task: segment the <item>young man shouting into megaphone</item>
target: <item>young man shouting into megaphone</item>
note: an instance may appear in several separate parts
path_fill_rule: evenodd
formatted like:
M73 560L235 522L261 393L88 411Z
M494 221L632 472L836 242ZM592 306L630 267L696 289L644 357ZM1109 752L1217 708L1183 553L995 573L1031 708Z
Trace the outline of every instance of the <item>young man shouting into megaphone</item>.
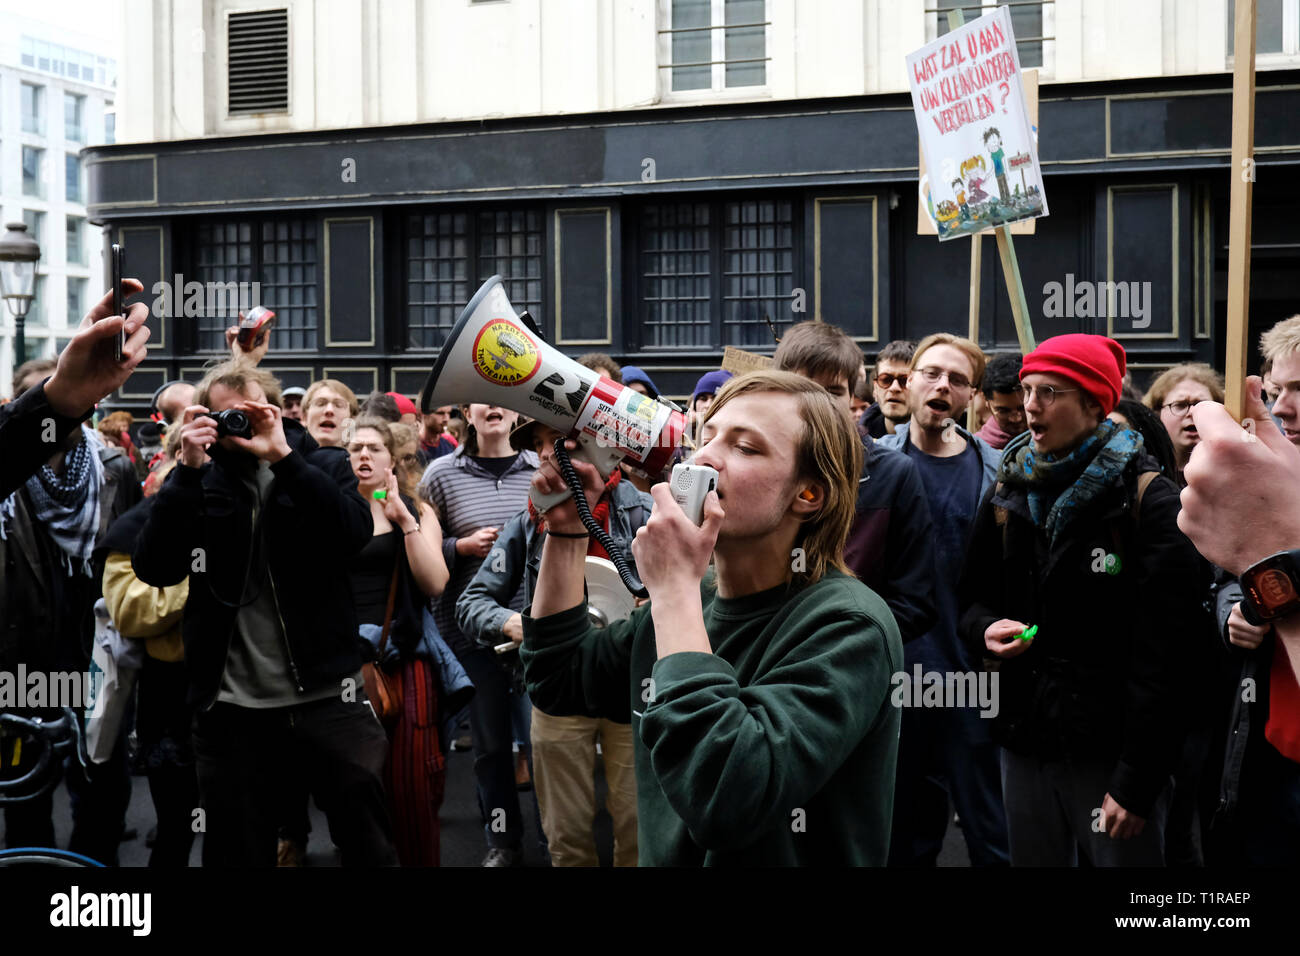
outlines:
M675 502L666 483L653 486L654 513L631 547L651 601L604 631L591 628L583 593L587 534L570 500L551 508L534 602L524 615L523 660L530 696L543 711L631 720L634 738L641 865L885 864L887 858L900 712L889 703L891 677L903 664L897 624L882 599L846 572L841 554L854 512L863 445L823 387L789 372L761 371L728 382L706 414L693 462L717 469L719 486L706 498L702 525L697 527ZM554 464L547 464L533 478L534 492L553 495L566 487ZM595 467L574 460L591 506L605 487Z

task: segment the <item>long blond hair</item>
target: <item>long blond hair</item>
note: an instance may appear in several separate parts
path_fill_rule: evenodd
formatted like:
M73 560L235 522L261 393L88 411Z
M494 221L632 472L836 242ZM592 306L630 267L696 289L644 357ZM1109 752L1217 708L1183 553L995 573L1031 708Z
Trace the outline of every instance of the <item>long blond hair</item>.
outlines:
M768 369L749 373L729 380L718 392L703 421L707 422L730 401L742 395L769 392L790 394L796 396L800 418L803 424L795 456L795 480L815 481L826 487L823 507L805 519L796 539L796 546L802 548L805 562L795 564L794 582L804 586L816 583L832 568L853 576L843 559L844 548L856 509L857 488L862 469L864 451L862 441L840 407L821 385L795 373Z

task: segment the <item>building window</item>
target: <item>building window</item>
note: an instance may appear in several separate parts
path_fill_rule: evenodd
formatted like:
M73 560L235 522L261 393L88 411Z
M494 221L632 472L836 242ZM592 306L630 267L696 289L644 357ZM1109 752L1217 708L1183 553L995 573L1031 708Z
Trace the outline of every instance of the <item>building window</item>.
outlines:
M543 256L544 234L542 215L539 209L504 209L475 212L441 211L407 216L407 261L406 346L413 349L439 348L476 287L494 274L502 275L505 290L516 310L528 310L540 326L543 318Z
M82 185L82 167L80 157L75 154L65 154L65 197L67 201L79 203L84 202L84 193Z
M34 68L36 65L36 43L34 39L28 36L22 36L20 42L20 48L21 64L26 67Z
M31 84L21 83L22 103L21 107L22 117L22 128L23 132L39 135L44 135L43 111L44 88Z
M75 325L88 309L85 300L86 279L68 277L67 282L67 308L66 312L68 324Z
M317 229L315 220L306 219L263 221L261 244L261 302L276 312L276 324L272 337L273 346L280 349L303 350L315 349L317 344Z
M49 342L49 338L26 335L24 341L24 362L32 361L46 357L46 348ZM28 322L34 321L32 316L36 311L36 304L34 301L28 317Z
M38 198L44 198L44 188L42 171L44 150L27 146L22 146L22 155L23 195Z
M33 294L33 299L29 308L27 319L28 325L43 325L45 321L46 310L45 303L45 276L38 274L35 279ZM24 361L37 357L39 355L30 355ZM28 348L30 349L33 340L28 340Z
M228 63L228 114L233 115L288 111L289 102L288 29L288 9L230 13L227 23Z
M700 90L720 91L738 87L762 86L766 84L766 38L768 25L765 0L660 0L666 7L668 28L660 31L662 68L670 71L672 92Z
M111 109L104 114L104 142L107 144L115 144L115 111Z
M83 219L77 217L67 216L66 221L66 238L67 260L68 264L86 265L85 252L81 239Z
M794 254L792 204L789 200L758 200L727 203L723 237L722 344L746 347L773 345L775 324L790 316Z
M1021 69L1045 68L1044 43L1054 43L1054 0L1021 0L1021 2L1006 4L1009 8L1013 33L1016 38ZM949 11L961 9L967 21L977 18L993 11L1000 4L993 0L937 0L932 8L926 10L929 25L928 36L932 40L949 32L947 16Z
M1300 0L1256 0L1256 55L1294 55L1300 52ZM1234 56L1235 42L1235 0L1228 0L1227 9L1226 49L1229 60Z
M65 139L72 142L85 143L85 133L83 124L85 97L65 92Z
M43 234L45 214L40 211L24 209L22 216L24 223L26 223L28 235L39 244L43 243Z
M407 348L440 348L464 304L470 299L469 215L462 212L445 212L436 214L408 216L407 224Z
M192 279L203 285L203 307L197 319L197 337L193 347L198 351L223 351L225 347L224 329L236 323L242 300L249 306L260 304L272 309L277 317L271 345L276 350L314 350L317 346L318 311L317 290L318 243L315 219L276 219L257 223L249 221L220 221L199 223L194 231L192 250ZM168 307L180 312L187 299L183 289L172 290L178 301Z
M641 346L715 349L728 345L748 348L773 346L781 326L791 323L790 299L796 285L794 204L786 198L716 203L697 202L651 204L643 208L640 231L640 298Z
M541 211L536 209L522 210L481 211L477 216L478 275L480 283L496 273L502 276L507 294L515 308L527 309L540 326L542 319L542 262L544 238Z
M642 322L646 337L643 346L712 347L714 338L711 317L710 205L706 203L666 203L647 206L642 217L641 240L641 274Z

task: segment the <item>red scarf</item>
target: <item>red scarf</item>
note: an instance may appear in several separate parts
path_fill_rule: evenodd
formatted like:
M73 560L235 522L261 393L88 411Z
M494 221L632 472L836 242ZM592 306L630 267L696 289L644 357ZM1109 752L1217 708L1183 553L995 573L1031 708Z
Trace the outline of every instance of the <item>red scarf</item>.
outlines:
M594 518L607 533L609 529L609 519L610 505L613 489L620 483L622 471L616 467L607 481L601 496L592 512ZM589 540L588 556L595 556L609 560L609 555L596 537L592 536ZM528 513L537 531L544 530L544 517L538 513L530 499L528 506Z
M1265 736L1269 743L1289 760L1300 763L1300 686L1292 669L1286 647L1281 639L1275 637L1273 657L1270 669L1269 712L1265 728Z

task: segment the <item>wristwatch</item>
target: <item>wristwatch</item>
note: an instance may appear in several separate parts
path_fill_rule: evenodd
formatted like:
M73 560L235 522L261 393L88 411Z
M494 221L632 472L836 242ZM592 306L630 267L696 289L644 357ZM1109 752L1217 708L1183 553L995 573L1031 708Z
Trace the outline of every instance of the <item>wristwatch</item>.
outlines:
M1300 549L1279 552L1254 563L1238 577L1243 590L1242 614L1252 625L1261 626L1300 610Z

